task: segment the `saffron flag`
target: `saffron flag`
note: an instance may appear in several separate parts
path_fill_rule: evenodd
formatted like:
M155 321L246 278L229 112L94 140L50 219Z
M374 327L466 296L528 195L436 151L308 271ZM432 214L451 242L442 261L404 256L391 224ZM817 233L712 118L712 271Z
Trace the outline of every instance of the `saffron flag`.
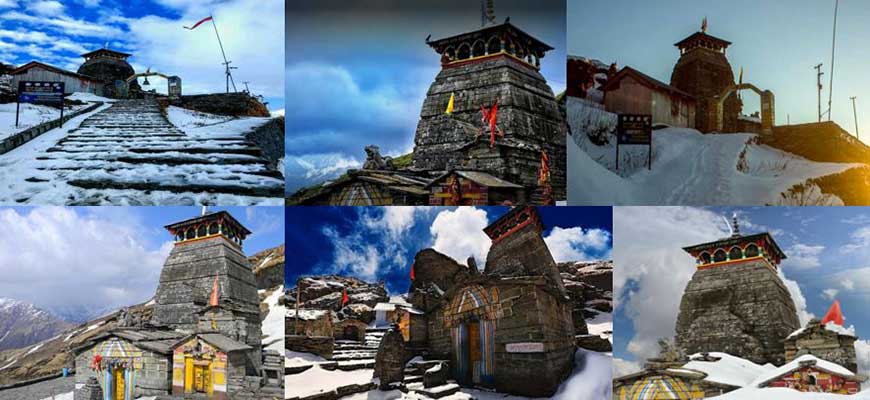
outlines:
M213 19L212 16L209 16L199 21L191 27L184 26L186 27L183 28L190 30L192 30L196 28L202 24L203 23L209 21Z
M344 288L342 293L342 297L341 304L342 307L349 302L349 297L347 294L347 292L346 288Z
M495 141L495 137L497 133L497 123L498 103L498 99L497 99L490 110L488 115L489 119L489 124L491 133L490 134L490 141L491 149L494 145ZM500 136L501 134L499 131L498 133Z
M539 173L539 185L544 186L549 182L550 175L549 158L545 151L542 151L541 156L541 165Z
M841 310L839 301L835 300L821 322L822 325L832 322L838 325L842 326L844 322L844 318Z
M212 292L210 298L210 306L218 306L219 300L219 289L218 278L219 277L215 276Z
M454 105L455 95L452 93L447 106L445 113L449 115L453 113L454 109Z
M410 271L410 278L412 281L415 280L415 275L414 264L413 262Z

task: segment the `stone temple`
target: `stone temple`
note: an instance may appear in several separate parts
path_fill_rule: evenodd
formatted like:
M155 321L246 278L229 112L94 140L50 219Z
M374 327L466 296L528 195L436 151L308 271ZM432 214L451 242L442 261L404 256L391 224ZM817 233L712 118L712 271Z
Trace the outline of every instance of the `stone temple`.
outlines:
M566 125L563 113L540 70L541 59L553 48L509 22L490 24L471 31L426 42L440 58L441 69L428 91L422 107L414 138L414 151L400 164L388 157L381 157L376 146L367 147L368 158L361 170L352 170L340 178L316 188L304 189L290 198L291 203L345 205L485 205L550 204L566 197Z
M130 400L144 396L158 396L162 399L266 400L283 397L282 379L283 363L280 355L273 351L263 352L258 293L253 270L242 252L242 241L251 233L227 212L221 211L171 224L166 227L175 239L175 244L163 268L153 306L145 313L134 315L123 310L118 326L103 333L74 349L77 390L74 395L76 400Z
M794 303L787 288L777 273L778 266L785 255L769 233L744 235L740 234L735 217L732 236L711 242L683 248L697 260L697 269L684 292L676 325L676 346L686 354L706 352L723 352L761 364L770 363L781 366L785 361L784 339L800 327Z
M104 97L117 98L126 96L125 90L135 91L140 89L137 81L132 81L127 87L126 80L135 74L135 70L127 60L132 54L125 53L104 48L89 52L81 55L86 60L79 68L77 73L97 79L103 83L102 93Z

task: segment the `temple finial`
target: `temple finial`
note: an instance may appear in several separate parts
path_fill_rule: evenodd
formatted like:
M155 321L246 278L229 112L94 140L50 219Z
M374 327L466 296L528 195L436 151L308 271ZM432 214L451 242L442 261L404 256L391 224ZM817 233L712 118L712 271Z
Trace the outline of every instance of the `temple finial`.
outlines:
M707 17L705 16L702 21L701 30L701 32L706 33L708 26L708 24Z
M740 235L739 226L736 211L732 216L732 237L739 237Z

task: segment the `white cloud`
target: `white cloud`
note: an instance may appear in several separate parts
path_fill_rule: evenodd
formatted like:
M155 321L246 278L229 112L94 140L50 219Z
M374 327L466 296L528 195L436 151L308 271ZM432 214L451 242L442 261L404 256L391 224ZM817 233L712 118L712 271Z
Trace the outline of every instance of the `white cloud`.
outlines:
M852 233L851 238L851 242L841 247L841 252L846 253L850 253L855 252L860 250L864 250L870 247L870 226L865 226L858 229Z
M333 259L332 272L338 272L349 273L364 280L372 281L377 278L382 259L379 251L373 244L364 244L358 233L354 233L349 236L341 236L334 228L326 226L321 231L331 240L334 248Z
M17 0L0 0L0 8L10 8L17 7L18 5L16 1Z
M182 28L192 24L209 15L214 16L227 57L237 69L232 72L237 86L243 89L242 81L248 81L252 93L271 97L284 98L284 3L277 1L256 2L236 0L209 7L203 2L176 1L171 5L182 10L181 18L176 20L152 16L126 20L129 31L125 38L132 48L133 58L139 64L152 66L152 70L180 76L183 81L185 93L190 94L223 91L225 79L223 61L214 30L209 22L192 31Z
M622 307L627 317L633 320L634 336L629 339L627 350L641 360L657 355L659 349L658 342L659 338L669 338L673 336L682 292L696 269L693 258L680 248L684 246L711 241L728 235L720 215L703 209L679 207L614 207L614 279L615 304L617 308ZM636 291L625 290L629 281L635 282Z
M777 270L778 277L782 280L790 294L795 306L800 323L801 326L805 326L814 316L814 314L807 311L807 302L797 282L786 278L781 268Z
M54 16L61 15L64 10L64 6L60 2L52 0L30 0L27 4L27 9L32 12L45 16Z
M55 17L36 16L22 13L16 11L12 11L0 15L3 19L12 20L23 22L36 26L46 27L65 34L76 36L103 38L116 38L124 36L122 30L114 26L95 23L62 15Z
M612 361L613 362L612 369L614 378L622 377L636 372L639 372L642 368L639 362L635 361L626 360L619 358L614 357Z
M115 217L117 213L92 212L81 216L71 209L55 207L22 210L8 209L0 211L0 274L0 291L4 296L21 299L48 308L60 306L104 307L126 305L146 300L154 295L162 265L171 248L171 242L166 242L158 249L151 249L146 246L136 225L125 223L133 217Z
M837 295L839 292L839 290L834 288L829 288L822 291L822 297L829 300L833 300Z
M348 169L360 168L363 164L357 160L338 153L329 153L325 154L309 154L302 156L292 156L288 159L295 164L289 164L296 165L296 169L300 169L304 171L301 175L310 180L329 177L334 177L336 174L345 172Z
M491 244L491 240L482 230L488 225L487 214L483 209L469 207L459 207L452 211L447 210L439 212L429 229L433 237L433 249L449 256L460 263L465 264L469 256L474 257L480 268L482 268Z
M416 207L397 206L395 207L384 207L382 213L378 216L374 216L367 214L363 216L363 223L371 229L383 229L387 231L392 240L397 240L409 229L414 225L416 210L422 210Z
M858 371L860 374L867 375L870 371L870 341L864 340L857 340L854 344L855 348L858 367Z
M580 227L564 228L558 227L554 227L548 236L544 238L551 254L556 262L577 261L585 261L595 259L609 259L611 255L610 251L611 233L607 231L599 229L584 229Z
M819 257L826 247L819 245L809 245L798 243L793 245L785 251L788 257L782 263L783 267L799 269L809 269L818 267L821 265Z
M842 286L845 290L850 291L854 290L855 286L854 281L848 278L845 278L840 281L841 286Z

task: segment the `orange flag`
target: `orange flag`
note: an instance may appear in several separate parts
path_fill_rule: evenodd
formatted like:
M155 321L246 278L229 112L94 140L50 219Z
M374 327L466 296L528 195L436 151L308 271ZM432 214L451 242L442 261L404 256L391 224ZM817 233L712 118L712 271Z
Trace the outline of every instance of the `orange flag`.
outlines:
M415 275L414 266L413 262L411 267L410 274L410 278L412 281L415 280Z
M208 303L212 306L218 306L219 300L219 289L218 278L219 277L215 276L212 292L210 298L210 303Z
M839 301L835 300L821 322L822 325L832 322L838 325L843 326L844 322L844 317L842 313Z
M349 302L349 296L347 295L347 291L345 287L343 290L342 296L342 300L341 305L343 306L347 303Z

